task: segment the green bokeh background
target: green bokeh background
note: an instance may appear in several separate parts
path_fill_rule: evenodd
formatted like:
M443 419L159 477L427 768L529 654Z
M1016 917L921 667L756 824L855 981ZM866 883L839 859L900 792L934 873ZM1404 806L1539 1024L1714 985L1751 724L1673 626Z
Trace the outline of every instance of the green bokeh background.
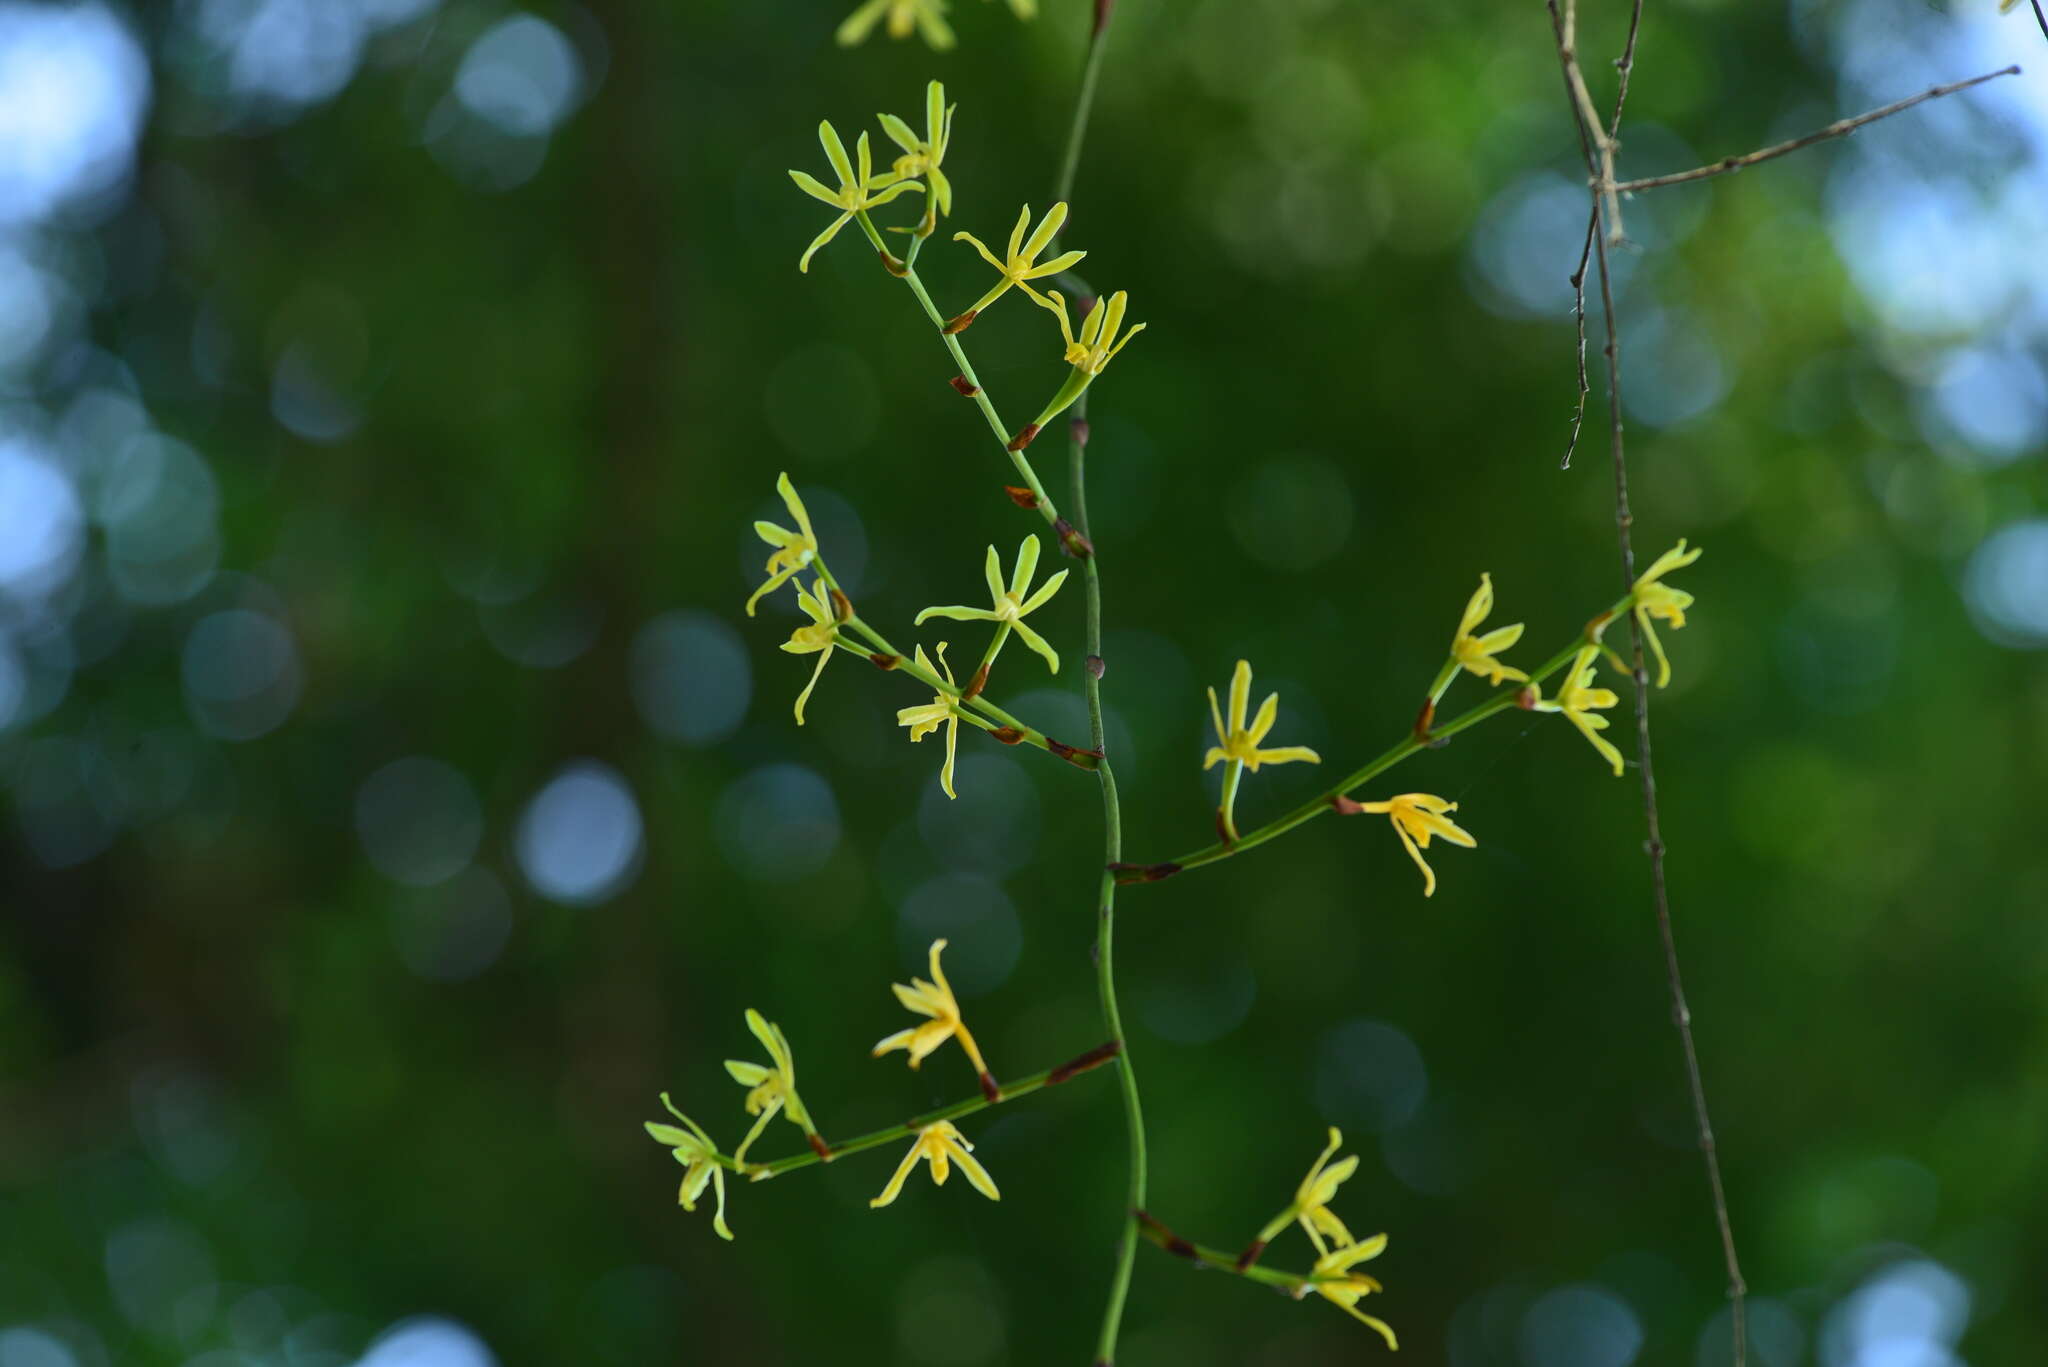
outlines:
M484 194L423 151L418 123L496 6L455 3L383 40L343 94L275 128L230 129L164 56L131 204L82 240L119 262L121 233L151 224L159 263L140 287L107 286L91 321L160 425L204 454L221 486L224 580L187 605L139 610L49 716L0 736L0 773L59 736L117 757L141 735L188 732L200 778L79 865L53 870L11 823L0 856L0 1327L38 1325L123 1363L342 1363L407 1315L453 1316L510 1363L1076 1363L1090 1353L1123 1196L1123 1129L1108 1072L965 1124L1006 1199L916 1181L888 1212L867 1211L894 1158L880 1153L733 1193L731 1246L673 1204L677 1168L640 1130L662 1088L729 1143L744 1120L720 1059L753 1055L744 1006L782 1023L825 1131L854 1133L973 1091L952 1049L914 1075L866 1048L904 1022L886 987L920 969L929 927L900 910L932 878L988 875L1014 910L1015 967L964 1003L998 1072L1032 1072L1099 1042L1090 956L1100 813L1086 774L963 734L962 818L938 811L935 746L907 746L892 717L923 691L838 658L797 730L790 596L743 617L777 471L844 501L868 544L859 608L904 644L917 608L978 598L980 554L1035 527L1001 496L1006 470L914 303L849 231L799 277L795 257L822 220L782 172L821 168L811 126L913 111L933 74L956 98L956 224L992 241L1052 187L1089 6L1052 0L1036 24L960 0L960 49L830 44L839 7L803 1L593 4L543 12L603 73L530 182ZM2043 509L2040 450L1998 467L1933 449L1892 345L1835 254L1821 210L1833 147L1631 208L1633 298L1680 311L1722 357L1727 395L1692 418L1630 428L1638 546L1705 545L1655 725L1674 908L1732 1204L1770 1366L1863 1361L1823 1342L1831 1306L1889 1265L1933 1259L1969 1289L1957 1361L2028 1364L2048 1358L2048 919L2041 821L2048 687L2041 654L1989 642L1965 609L1963 567L1987 533ZM1247 656L1284 702L1276 737L1327 757L1247 778L1244 821L1279 811L1400 735L1480 570L1540 658L1618 592L1600 405L1571 470L1557 468L1574 392L1571 320L1490 308L1471 233L1502 187L1576 157L1542 7L1122 0L1067 239L1149 326L1093 391L1092 505L1106 593L1108 697L1132 858L1162 860L1208 841L1205 688ZM1189 1238L1234 1248L1281 1204L1334 1122L1364 1159L1337 1208L1357 1231L1391 1233L1376 1306L1422 1363L1599 1362L1577 1287L1602 1286L1641 1326L1640 1363L1693 1363L1723 1287L1651 908L1639 802L1560 720L1511 714L1411 762L1368 795L1419 788L1455 798L1479 849L1443 851L1433 900L1379 820L1320 820L1250 857L1120 897L1119 968L1152 1137L1152 1208ZM1630 117L1706 158L1832 118L1832 75L1774 7L1651 6ZM455 765L482 799L481 861L512 891L509 939L488 969L454 984L411 972L393 934L422 897L374 870L354 830L363 779L415 753ZM1351 1362L1380 1349L1343 1315L1186 1267L1143 1248L1127 1317L1126 1367ZM587 758L623 775L646 823L638 878L601 906L561 907L531 893L514 856L521 809L563 765ZM180 701L179 643L203 611L251 602L257 581L298 642L305 692L286 724L244 744L199 736ZM677 609L715 615L744 641L753 691L741 725L704 747L659 735L634 702L635 633ZM967 336L988 390L1016 424L1061 377L1048 321L1015 299ZM595 633L556 669L508 660L457 585L486 567ZM1035 618L1067 658L1057 681L1013 644L990 691L1078 740L1079 582ZM364 415L343 441L308 443L271 419L266 377L294 341ZM838 833L736 816L734 785L777 764L811 770L833 793ZM1988 184L2043 171L1987 119L1956 146ZM942 309L984 288L979 259L941 238L924 259ZM1376 1051L1408 1040L1428 1078L1419 1110ZM1623 16L1595 6L1583 43L1599 86ZM111 1244L169 1251L137 1283L110 1276ZM210 382L190 359L200 317L225 358ZM1033 447L1049 486L1065 490L1063 444Z

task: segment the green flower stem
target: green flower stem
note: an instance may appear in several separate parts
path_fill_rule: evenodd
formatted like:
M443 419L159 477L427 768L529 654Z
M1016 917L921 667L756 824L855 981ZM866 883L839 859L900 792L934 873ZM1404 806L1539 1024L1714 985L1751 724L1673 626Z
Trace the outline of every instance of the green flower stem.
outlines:
M938 310L912 264L905 260L901 277L913 292L953 358L961 376L973 390L972 397L999 443L1035 499L1037 508L1046 522L1057 530L1059 512L1023 451L1010 449L1012 434L1000 418L956 336L945 331L947 320ZM893 259L878 231L865 211L857 211L855 216L877 251Z
M939 1121L956 1119L1024 1096L1059 1083L1108 1059L1103 1047L1059 1067L1038 1072L1021 1079L1000 1084L995 1101L981 1093L915 1117L905 1122L850 1139L824 1145L832 1160L907 1139L921 1129ZM828 1160L814 1149L765 1163L743 1164L723 1154L712 1155L718 1164L758 1182Z
M1243 761L1232 759L1227 762L1219 806L1219 812L1222 835L1226 841L1235 842L1238 838L1234 820L1234 807L1244 767Z
M1089 769L1094 766L1094 756L1065 745L991 705L984 708L999 719L993 720L966 709L982 704L979 698L956 706L956 716L1008 743L1030 745L1080 768ZM959 691L931 673L918 667L910 657L897 656L895 668L933 689L935 693L958 701ZM834 641L837 648L873 664L877 654L841 638Z
M1198 1263L1276 1288L1298 1298L1319 1282L1345 1280L1342 1276L1324 1277L1286 1272L1256 1263L1246 1267L1239 1267L1239 1256L1192 1243L1179 1237L1149 1214L1139 1212L1135 1218L1146 1240L1163 1250Z
M1128 867L1122 871L1125 882L1156 881L1167 874L1211 864L1248 851L1331 810L1333 801L1433 743L1451 737L1490 717L1517 707L1521 689L1501 688L1487 700L1446 722L1431 728L1426 738L1411 734L1315 797L1231 843L1216 843L1163 865ZM1584 635L1549 659L1531 676L1530 685L1537 684L1564 667L1591 639ZM1625 596L1595 621L1604 624L1628 610L1632 600Z

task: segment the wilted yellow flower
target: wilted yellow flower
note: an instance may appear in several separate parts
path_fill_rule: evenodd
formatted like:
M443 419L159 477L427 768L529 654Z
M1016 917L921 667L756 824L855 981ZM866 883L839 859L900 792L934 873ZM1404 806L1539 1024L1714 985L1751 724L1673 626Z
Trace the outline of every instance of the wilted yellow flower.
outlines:
M1266 698L1248 727L1246 720L1253 674L1248 662L1242 659L1237 662L1230 687L1228 726L1213 687L1207 690L1215 728L1220 745L1208 749L1203 766L1205 770L1224 760L1236 761L1254 773L1262 765L1301 761L1320 763L1320 756L1310 748L1298 746L1263 749L1261 743L1277 719L1278 694L1274 692Z
M1618 697L1612 690L1593 686L1600 648L1590 643L1579 650L1565 672L1563 685L1554 699L1538 699L1533 710L1563 714L1585 737L1611 766L1615 777L1623 775L1624 761L1619 750L1598 733L1609 726L1609 719L1594 714L1592 709L1610 709L1618 703Z
M726 1222L724 1167L717 1159L716 1147L703 1129L674 1107L667 1093L662 1093L660 1099L665 1108L687 1128L683 1129L647 1121L643 1126L655 1141L670 1147L676 1160L686 1167L679 1193L679 1203L686 1212L692 1212L707 1183L715 1188L716 1205L713 1221L715 1232L728 1242L734 1237Z
M1489 574L1482 574L1481 584L1469 600L1451 647L1451 655L1459 666L1497 686L1504 680L1527 681L1526 673L1507 666L1495 658L1500 652L1512 647L1523 635L1524 625L1519 623L1495 629L1482 636L1474 636L1474 631L1490 614L1494 605L1494 593Z
M782 644L781 649L792 654L817 653L819 658L812 676L796 700L794 710L796 724L804 725L804 707L835 647L839 624L830 592L820 577L808 591L798 584L799 607L812 619L810 624L796 627L789 641Z
M1667 686L1671 673L1668 659L1650 618L1661 617L1674 629L1685 626L1685 610L1695 602L1693 595L1662 583L1662 577L1671 571L1688 566L1698 559L1704 548L1688 550L1682 538L1674 548L1660 556L1632 587L1633 612L1658 662L1659 668L1658 688Z
M1061 201L1048 210L1026 240L1025 233L1030 223L1030 206L1025 204L1009 238L1004 257L999 259L977 238L966 232L955 232L954 241L968 241L999 274L1001 279L979 301L945 325L947 332L958 332L973 322L976 316L1013 287L1019 288L1040 304L1052 308L1050 302L1027 282L1065 272L1085 257L1085 251L1069 251L1041 264L1036 259L1059 233L1068 217L1068 205Z
M930 233L938 215L950 215L952 208L952 186L940 167L950 142L950 132L955 106L945 105L943 85L934 79L927 87L927 133L922 139L901 119L885 113L878 116L884 131L904 152L893 164L893 174L906 179L923 178L929 186L926 223L919 231Z
M975 1188L992 1201L1001 1200L996 1186L983 1166L971 1156L972 1146L950 1121L941 1120L919 1130L910 1149L880 1195L869 1202L872 1209L890 1205L899 1194L906 1179L920 1159L928 1161L934 1185L944 1185L950 1174L950 1164L957 1163Z
M829 121L820 121L819 130L820 142L840 183L837 189L830 189L806 173L792 169L788 173L801 190L842 213L813 240L800 259L800 272L807 272L811 257L834 237L856 213L885 204L907 192L923 192L924 185L893 172L874 175L868 136L864 131L857 140L858 175L848 160L842 141Z
M995 1095L996 1083L964 1021L956 998L942 970L941 955L948 942L942 938L934 941L929 952L930 982L913 976L912 985L892 984L892 990L905 1009L930 1018L925 1023L893 1033L876 1044L871 1053L876 1057L899 1048L908 1051L910 1067L914 1070L949 1039L957 1038L979 1075L985 1094Z
M785 473L778 474L776 487L797 524L797 530L793 531L764 520L754 522L754 529L761 539L775 549L766 562L765 572L769 577L746 602L746 613L753 617L758 600L776 589L811 564L818 552L816 537L806 510Z
M919 612L914 621L919 626L932 617L995 622L998 632L986 658L990 665L1012 629L1026 646L1042 657L1055 674L1060 664L1056 650L1022 619L1048 602L1067 578L1068 571L1063 568L1026 599L1041 551L1036 535L1027 535L1021 543L1007 588L1002 580L999 554L992 545L988 547L984 565L985 580L992 597L991 609L956 606L929 607Z
M852 46L864 41L876 24L886 16L888 36L898 40L908 37L914 28L934 50L946 50L954 46L955 36L943 17L947 7L944 0L866 0L837 29L836 40L840 46Z
M1127 292L1119 290L1109 296L1106 302L1099 298L1092 303L1084 316L1078 338L1071 327L1064 299L1054 290L1046 297L1033 296L1057 316L1065 344L1064 359L1090 378L1099 375L1125 344L1148 326L1140 323L1119 335L1127 308Z
M1313 1289L1318 1293L1379 1333L1391 1349L1399 1349L1393 1329L1384 1322L1357 1309L1357 1303L1363 1296L1380 1291L1382 1287L1376 1279L1353 1269L1355 1264L1377 1257L1386 1247L1387 1235L1380 1234L1358 1243L1334 1247L1317 1259L1311 1273Z
M1360 1160L1354 1154L1332 1165L1328 1162L1342 1143L1341 1131L1332 1126L1328 1131L1329 1141L1298 1187L1294 1200L1259 1232L1251 1257L1293 1222L1298 1223L1321 1255L1328 1251L1325 1234L1340 1248L1354 1243L1351 1234L1329 1206L1339 1187L1354 1174Z
M1451 843L1470 848L1476 845L1475 838L1447 818L1447 813L1457 810L1458 804L1430 794L1413 793L1396 796L1384 802L1359 803L1340 796L1333 803L1341 813L1387 814L1407 853L1425 875L1425 897L1432 896L1437 882L1433 871L1422 855L1433 837L1439 836Z
M942 789L950 799L957 797L953 785L959 721L956 696L939 692L931 704L901 709L897 713L898 725L910 727L910 740L914 743L944 726L946 730L946 752L941 773ZM947 684L954 684L954 678L945 658L947 643L941 641L937 647L939 667ZM920 643L915 649L915 660L918 666L928 672L937 673Z
M767 1067L741 1060L726 1060L724 1066L733 1080L751 1089L744 1102L747 1113L758 1118L733 1155L735 1163L744 1163L744 1154L778 1110L810 1137L817 1132L796 1091L792 1051L782 1031L750 1006L744 1014L747 1027L769 1052L773 1066Z

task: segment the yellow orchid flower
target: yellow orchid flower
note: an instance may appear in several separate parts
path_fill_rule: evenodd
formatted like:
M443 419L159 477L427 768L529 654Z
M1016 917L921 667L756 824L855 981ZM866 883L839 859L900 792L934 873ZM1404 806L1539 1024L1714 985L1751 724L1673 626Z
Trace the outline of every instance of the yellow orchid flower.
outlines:
M991 609L956 606L928 607L917 614L913 624L920 625L934 617L958 620L989 621L997 624L997 633L984 659L984 666L991 665L1011 630L1047 663L1050 671L1057 673L1060 664L1057 652L1022 619L1051 600L1070 572L1062 568L1026 599L1041 553L1036 535L1027 535L1021 543L1008 586L1003 583L999 555L993 545L988 547L984 565L985 580L992 597Z
M970 308L947 323L945 330L952 334L965 329L984 310L1014 286L1045 307L1053 305L1027 282L1056 275L1084 259L1085 251L1069 251L1041 264L1035 259L1058 236L1068 216L1068 206L1063 200L1049 209L1026 239L1025 233L1030 224L1030 205L1024 205L1007 243L1005 256L999 259L978 238L964 231L954 233L954 241L968 241L1000 275L998 283Z
M804 725L804 707L835 647L839 626L835 602L821 577L808 591L798 584L799 607L812 619L810 624L796 627L789 641L782 644L781 650L794 654L816 653L819 657L812 676L796 700L794 710L796 724Z
M959 722L956 696L939 692L931 704L901 709L897 713L898 725L910 727L910 740L914 743L944 726L946 730L946 752L941 772L942 789L949 798L957 798L953 784ZM947 643L941 641L937 647L939 670L934 669L921 644L915 650L915 663L927 672L936 673L942 670L947 684L954 684L954 677L945 658Z
M747 1113L758 1118L732 1156L736 1163L744 1164L744 1154L779 1110L809 1138L817 1132L797 1093L792 1052L783 1031L751 1007L745 1011L745 1024L771 1055L771 1068L742 1060L726 1060L724 1066L734 1081L751 1089L744 1102Z
M807 272L811 257L834 237L856 213L885 204L907 192L923 192L924 185L893 172L874 175L868 136L864 131L857 140L858 175L849 162L842 141L829 121L820 121L819 138L839 183L838 189L830 189L809 174L792 169L788 173L799 189L842 213L813 240L800 259L800 272Z
M1633 613L1658 662L1659 668L1658 688L1668 686L1671 671L1668 659L1650 619L1661 616L1674 630L1685 626L1685 612L1695 601L1693 595L1662 583L1662 577L1671 571L1689 566L1703 554L1703 548L1694 548L1688 552L1685 540L1681 539L1676 546L1659 557L1632 587Z
M1091 303L1083 318L1078 337L1072 329L1064 299L1054 290L1046 297L1032 296L1057 317L1065 345L1064 359L1089 379L1099 375L1127 343L1146 328L1147 324L1137 324L1119 337L1128 303L1127 291L1118 290L1105 301L1099 298Z
M687 1128L682 1128L646 1121L644 1127L652 1138L672 1149L673 1156L685 1169L679 1193L679 1203L686 1212L692 1212L707 1183L715 1188L716 1205L713 1221L715 1233L729 1242L734 1237L726 1222L724 1166L717 1161L716 1147L703 1129L674 1107L667 1093L662 1093L660 1099L665 1108Z
M926 217L917 231L926 236L933 230L938 216L950 215L952 210L952 186L940 167L950 142L951 128L955 106L945 105L943 84L934 79L927 87L926 134L921 140L907 123L893 115L882 113L878 118L887 136L904 151L893 164L893 174L905 179L923 178L929 186Z
M897 1049L907 1050L909 1066L914 1070L949 1039L956 1038L978 1072L984 1093L994 1099L998 1086L964 1021L956 998L942 970L940 957L948 942L942 938L934 941L929 952L930 982L914 976L911 985L892 984L892 990L905 1009L930 1018L925 1023L896 1032L878 1042L871 1051L875 1058Z
M955 45L955 35L943 17L947 7L944 0L867 0L842 22L836 33L836 41L841 47L860 44L886 15L887 31L891 39L902 40L916 30L934 50L947 50Z
M1215 730L1220 744L1208 750L1203 765L1204 771L1221 761L1228 761L1218 816L1219 831L1227 843L1239 838L1234 822L1234 803L1241 774L1247 769L1255 773L1261 765L1303 761L1320 764L1320 756L1311 748L1296 746L1265 749L1260 744L1277 719L1278 693L1269 694L1248 726L1246 722L1253 671L1247 660L1238 660L1230 687L1228 725L1213 686L1207 690Z
M754 615L757 602L809 566L818 554L817 539L806 510L785 472L778 475L776 487L797 524L795 532L764 520L754 522L756 534L774 549L765 566L766 580L747 601L745 610L750 617Z
M1527 674L1507 666L1496 658L1498 654L1516 644L1523 634L1524 626L1519 623L1494 629L1481 636L1474 635L1475 630L1490 614L1494 605L1494 593L1489 574L1482 574L1481 583L1468 602L1451 647L1451 656L1457 665L1496 686L1505 680L1527 681Z
M1589 643L1579 650L1565 672L1563 685L1554 699L1537 699L1532 710L1563 714L1585 737L1611 766L1615 776L1622 776L1625 761L1619 750L1598 733L1609 726L1609 719L1594 714L1592 710L1613 708L1619 698L1612 690L1592 686L1601 647Z
M871 1209L890 1205L900 1193L906 1179L920 1159L928 1161L934 1184L942 1186L948 1180L951 1164L957 1163L975 1189L992 1201L1001 1200L996 1186L980 1162L971 1156L972 1146L950 1121L941 1120L919 1130L910 1149L880 1195L869 1202Z
M1331 1126L1328 1143L1299 1185L1294 1200L1261 1230L1244 1260L1247 1264L1291 1222L1298 1223L1311 1240L1320 1255L1328 1252L1325 1235L1340 1248L1351 1245L1354 1241L1349 1231L1329 1207L1339 1187L1355 1173L1359 1163L1357 1155L1349 1156L1332 1165L1328 1162L1342 1143L1341 1131Z
M1357 1303L1363 1296L1383 1290L1375 1278L1353 1270L1355 1264L1377 1257L1386 1247L1387 1235L1379 1234L1361 1242L1335 1247L1318 1258L1311 1271L1312 1285L1316 1292L1379 1333L1391 1350L1399 1350L1393 1329L1384 1322L1357 1309Z
M1423 872L1425 879L1425 897L1433 896L1437 879L1422 853L1433 837L1440 836L1448 842L1468 848L1476 847L1476 839L1447 818L1447 813L1457 810L1458 804L1430 794L1412 793L1395 796L1385 801L1362 803L1340 796L1332 801L1337 810L1346 814L1386 814L1410 857Z

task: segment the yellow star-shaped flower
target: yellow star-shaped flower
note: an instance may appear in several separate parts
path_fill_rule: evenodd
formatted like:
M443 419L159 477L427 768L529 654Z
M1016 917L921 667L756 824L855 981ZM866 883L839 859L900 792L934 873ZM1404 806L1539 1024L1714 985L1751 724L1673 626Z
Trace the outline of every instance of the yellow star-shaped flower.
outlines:
M818 554L817 539L805 507L797 495L786 473L780 473L776 486L798 527L794 531L764 520L754 522L756 534L774 549L765 566L766 580L746 602L746 615L753 616L759 600L779 587L811 564Z
M878 1042L871 1051L874 1057L899 1049L907 1050L909 1066L914 1070L949 1039L957 1039L978 1073L984 1093L993 1099L997 1092L996 1083L964 1021L956 998L941 968L941 955L948 942L942 938L934 941L929 950L930 981L914 977L911 985L892 984L892 990L905 1009L930 1018L922 1024L896 1032Z
M1203 766L1205 770L1226 759L1240 764L1255 773L1262 764L1277 764L1300 761L1320 763L1320 756L1310 748L1298 746L1263 749L1261 743L1277 719L1278 695L1275 691L1263 701L1255 718L1247 725L1246 719L1253 673L1247 660L1237 662L1230 687L1228 725L1219 706L1217 693L1212 686L1207 690L1214 725L1220 745L1208 749Z
M1342 1143L1341 1131L1331 1126L1328 1143L1299 1185L1293 1201L1259 1232L1255 1244L1244 1259L1247 1263L1291 1222L1298 1223L1321 1255L1327 1252L1326 1235L1339 1247L1350 1246L1354 1241L1349 1231L1329 1207L1339 1187L1355 1173L1360 1159L1354 1154L1332 1165L1330 1160Z
M1033 296L1057 316L1065 345L1064 359L1089 379L1099 375L1127 343L1146 328L1147 324L1137 324L1119 337L1128 303L1127 292L1118 290L1105 301L1099 298L1091 303L1083 318L1078 337L1072 329L1064 300L1057 291L1049 291L1049 297Z
M1044 263L1037 262L1038 255L1051 243L1064 225L1068 215L1068 205L1061 201L1048 210L1026 239L1025 233L1030 224L1030 206L1023 206L1002 258L995 256L979 239L964 231L955 233L954 241L968 241L999 274L1000 279L978 302L946 324L946 332L959 332L1012 287L1019 288L1040 304L1052 308L1050 301L1027 282L1059 274L1085 258L1085 251L1067 251Z
M1386 814L1410 857L1423 872L1425 879L1425 898L1434 894L1436 879L1432 869L1422 855L1433 837L1441 837L1450 843L1469 848L1476 847L1476 839L1447 818L1447 813L1457 810L1458 804L1430 794L1412 793L1395 796L1385 801L1362 803L1340 796L1332 802L1339 812L1347 814Z
M1357 1302L1366 1295L1383 1290L1376 1278L1353 1270L1355 1264L1375 1258L1384 1252L1388 1236L1380 1234L1358 1243L1334 1247L1318 1258L1311 1271L1311 1284L1316 1292L1379 1333L1391 1349L1399 1349L1393 1329L1384 1322L1357 1309Z
M983 664L991 665L1011 630L1056 673L1060 662L1056 651L1022 619L1048 602L1067 578L1069 571L1062 569L1026 598L1041 553L1036 535L1030 535L1021 542L1008 586L1003 583L999 554L992 545L987 548L984 570L986 583L992 598L992 608L983 609L961 606L937 606L919 611L913 623L920 626L931 617L996 622L998 631Z
M1577 728L1611 766L1615 776L1622 776L1624 763L1622 752L1598 733L1609 726L1609 719L1594 714L1593 709L1610 709L1618 703L1618 697L1613 691L1592 685L1601 648L1589 643L1579 650L1565 672L1564 683L1554 699L1539 699L1533 704L1534 710L1562 714Z
M951 127L955 106L945 105L943 84L935 80L928 84L926 118L927 131L923 139L902 119L886 113L878 116L884 131L904 152L893 163L893 174L905 179L923 178L929 187L926 220L917 231L927 235L933 230L938 216L950 215L952 208L952 186L940 167L950 142Z
M840 186L833 190L806 173L792 169L788 173L799 189L824 203L841 211L838 217L813 240L800 259L800 272L807 272L811 257L834 237L856 213L885 204L908 192L923 192L924 185L893 172L874 175L868 136L864 131L857 140L858 174L848 158L842 142L829 121L820 121L819 138Z
M1498 654L1516 644L1523 634L1524 626L1518 623L1492 630L1482 636L1474 635L1475 630L1490 614L1494 605L1494 593L1489 574L1482 574L1481 583L1468 602L1452 644L1451 656L1459 666L1497 686L1505 680L1527 681L1526 673L1507 666L1496 658Z
M835 35L839 46L851 46L863 42L878 23L886 17L888 34L892 39L901 40L916 30L934 50L947 50L954 46L956 37L944 18L947 7L944 0L867 0L842 22Z
M811 620L810 624L796 627L789 641L782 644L781 650L793 654L816 653L819 657L812 676L796 700L794 710L796 724L804 725L804 707L837 643L839 623L834 600L820 577L808 591L798 584L798 605Z
M950 1121L941 1120L919 1130L910 1149L880 1195L869 1202L871 1209L890 1205L900 1193L905 1181L919 1160L928 1161L934 1185L944 1185L950 1174L950 1165L957 1163L975 1189L992 1201L1001 1200L996 1185L980 1162L971 1156L972 1146Z
M686 1212L692 1212L707 1183L715 1187L716 1205L713 1221L715 1232L728 1242L734 1237L726 1222L724 1167L717 1159L716 1147L703 1129L674 1107L667 1093L662 1093L660 1098L663 1105L686 1129L645 1121L644 1127L653 1139L671 1148L674 1157L685 1169L679 1193L679 1203Z
M950 799L956 797L953 784L959 722L957 696L939 692L930 704L901 709L897 713L898 725L910 727L910 740L914 743L944 726L946 730L946 752L941 773L942 789ZM937 647L939 666L948 685L956 682L945 657L947 643L941 641ZM915 649L915 662L928 673L937 673L920 643Z
M747 1113L758 1118L733 1155L735 1163L744 1164L744 1154L778 1111L800 1127L808 1138L817 1132L796 1091L792 1051L781 1029L750 1007L745 1012L746 1025L771 1055L772 1065L768 1067L741 1060L725 1060L725 1068L736 1082L751 1089L744 1102Z
M1676 546L1659 557L1632 587L1633 613L1658 662L1659 668L1658 688L1668 685L1671 671L1669 662L1651 620L1652 616L1662 618L1675 630L1685 625L1685 612L1695 601L1692 594L1663 584L1662 577L1672 571L1689 566L1703 554L1703 548L1688 549L1682 538Z

